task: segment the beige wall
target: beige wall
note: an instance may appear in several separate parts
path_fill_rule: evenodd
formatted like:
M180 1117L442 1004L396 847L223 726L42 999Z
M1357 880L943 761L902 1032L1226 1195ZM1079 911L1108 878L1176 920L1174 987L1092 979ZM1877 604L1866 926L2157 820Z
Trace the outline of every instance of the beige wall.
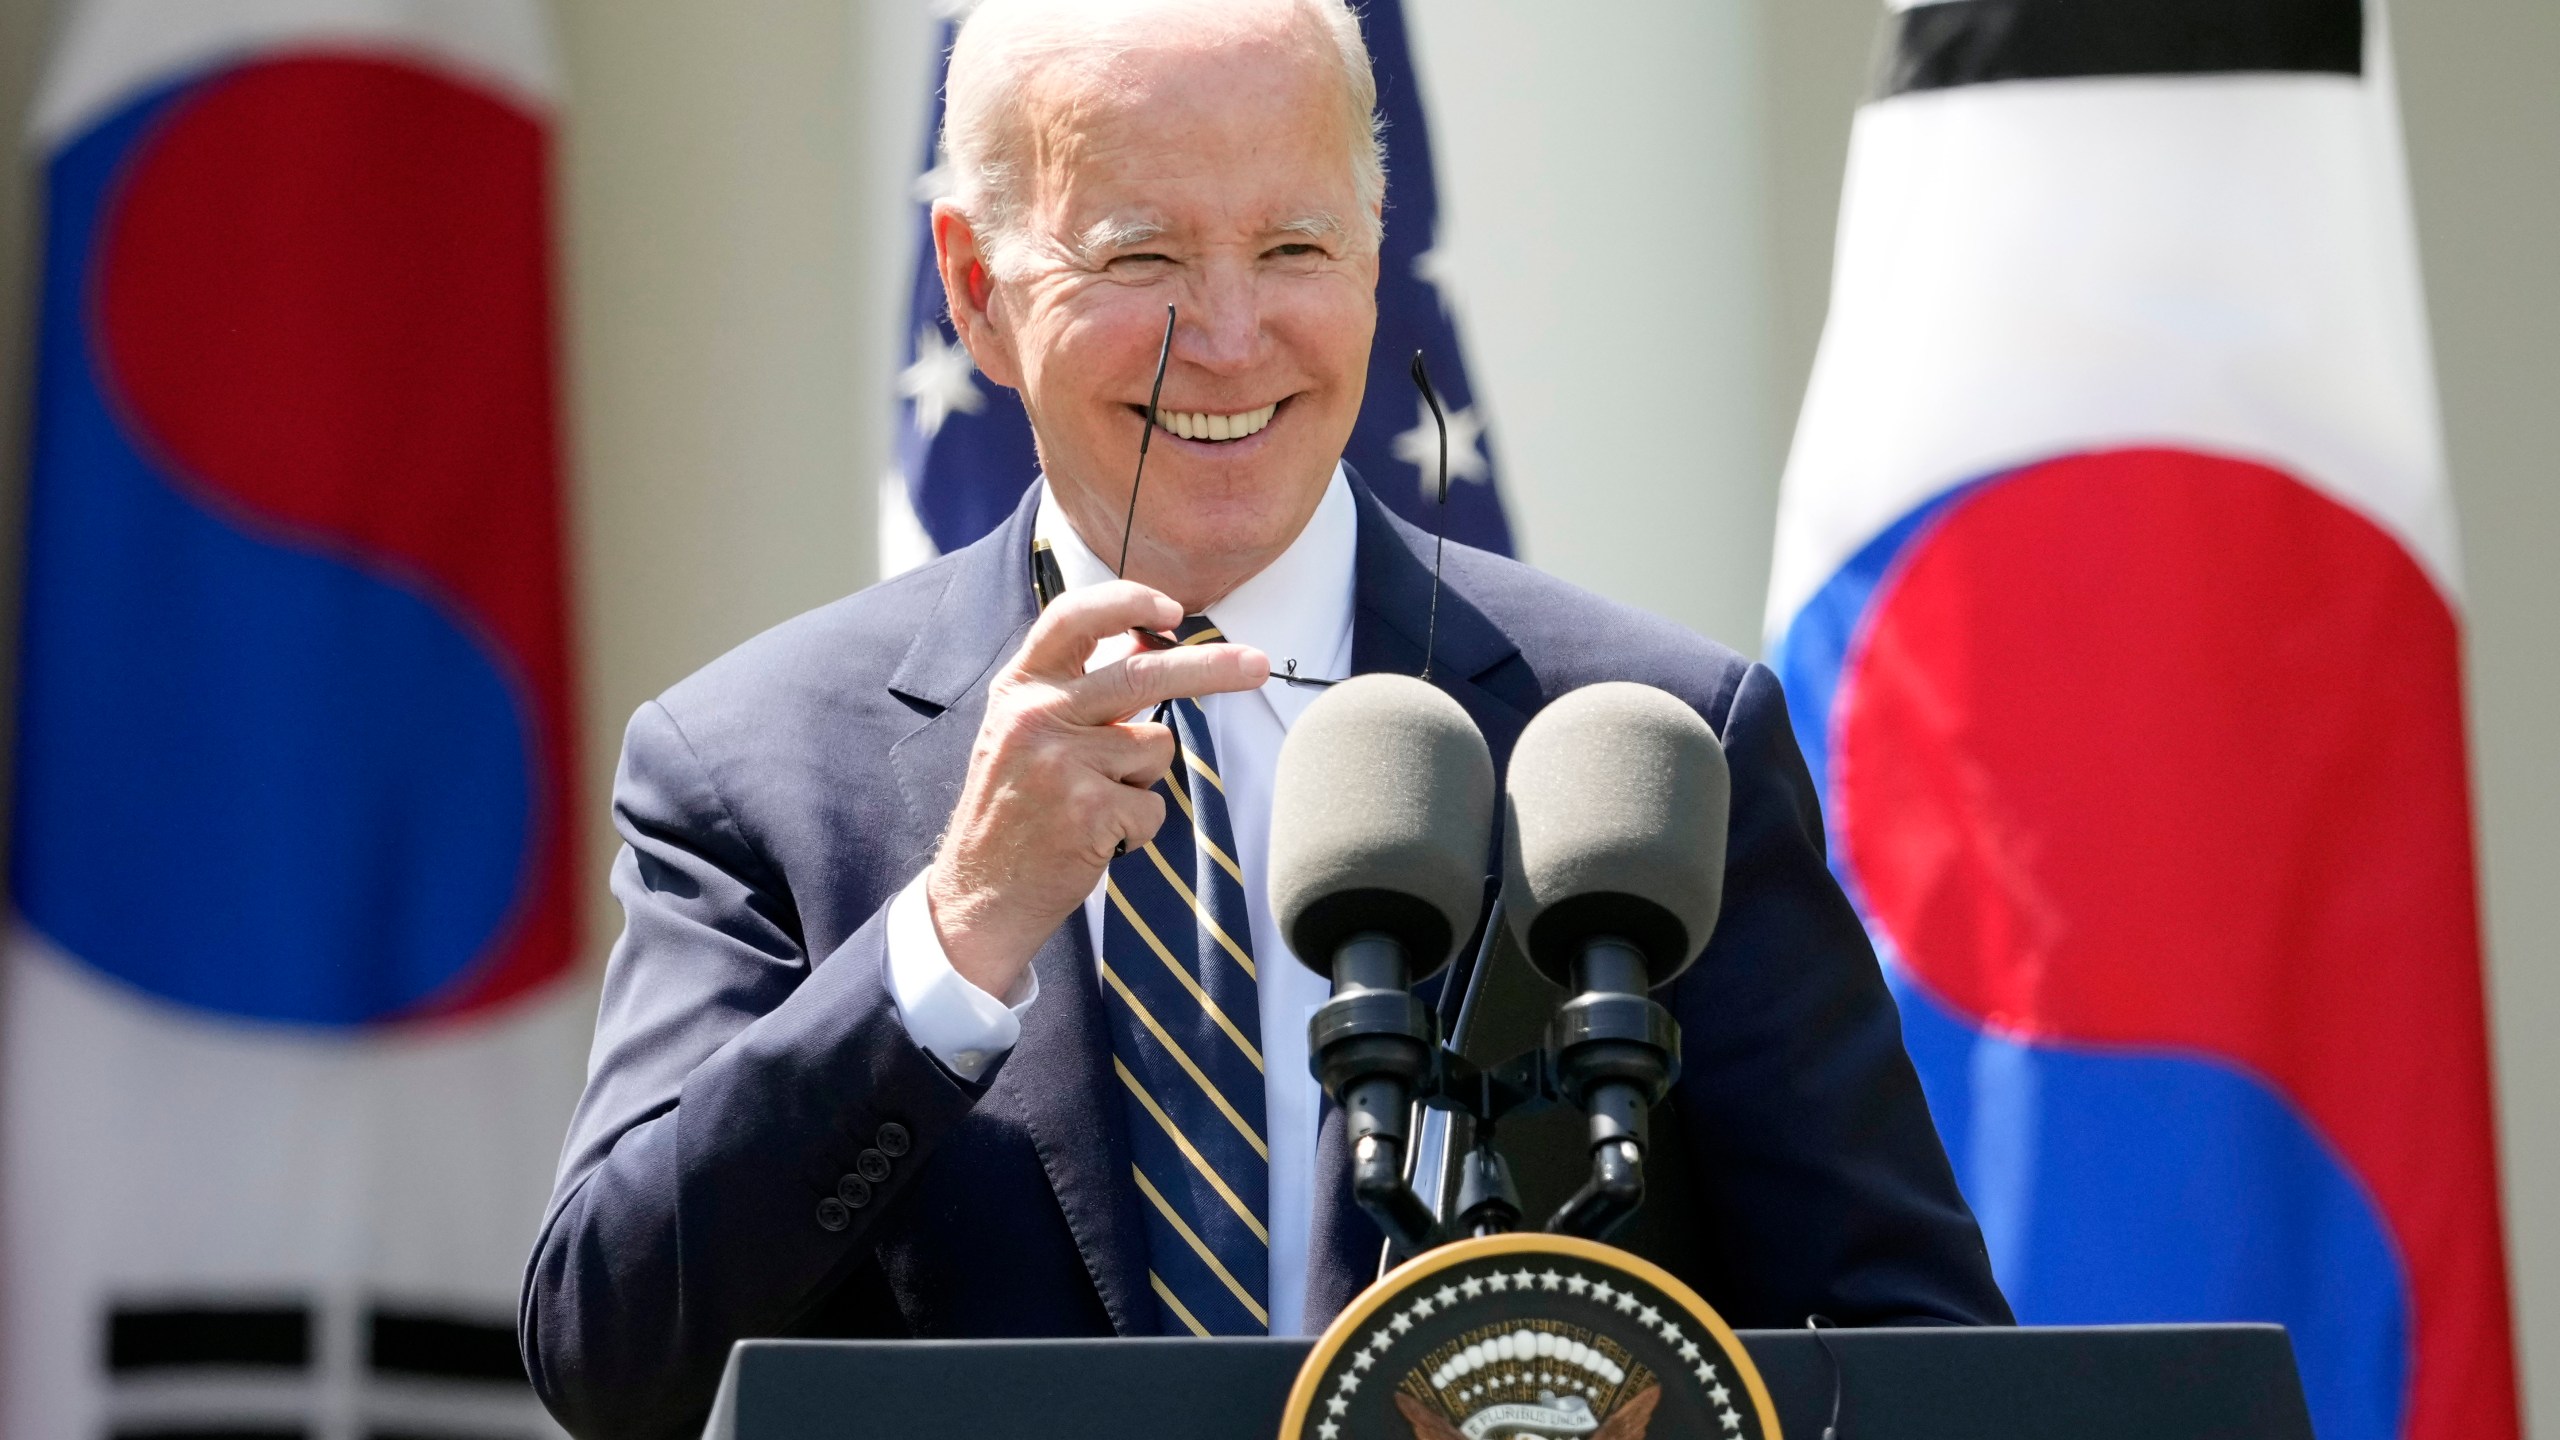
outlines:
M0 169L0 638L0 657L13 655L19 604L24 481L37 279L33 267L41 217L37 203L37 158L19 145L11 145L12 163ZM50 6L40 0L11 0L0 4L0 119L15 135L17 119L25 114L51 30ZM0 705L0 738L13 731L14 701ZM14 678L14 659L0 659L0 677ZM8 784L8 768L0 766L0 793ZM15 693L0 681L0 701ZM0 829L0 847L5 847L5 829Z
M619 921L601 884L614 845L603 808L624 721L641 702L756 631L867 583L872 574L871 510L862 467L883 441L878 375L861 367L870 333L854 181L869 158L861 139L855 14L830 0L703 4L688 0L564 0L556 7L565 81L560 171L579 591L584 649L595 940L599 952Z
M1754 8L1743 0L1615 5L1597 25L1594 10L1522 0L1406 0L1443 195L1442 242L1454 253L1461 333L1502 454L1506 502L1526 557L1555 574L1669 616L1748 652L1758 650L1780 446L1766 424L1764 257L1757 216L1759 75L1751 42Z
M2560 884L2560 758L2552 720L2560 711L2560 563L2560 184L2560 8L2545 0L2430 0L2398 6L2393 19L2448 450L2464 534L2474 775L2483 848L2494 1029L2501 1074L2510 1251L2521 1304L2528 1393L2537 1433L2560 1436L2560 1096Z

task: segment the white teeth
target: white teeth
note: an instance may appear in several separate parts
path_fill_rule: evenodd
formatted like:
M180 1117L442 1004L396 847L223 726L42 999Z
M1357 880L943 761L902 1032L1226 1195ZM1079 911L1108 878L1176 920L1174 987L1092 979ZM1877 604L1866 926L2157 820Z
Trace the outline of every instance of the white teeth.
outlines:
M1192 440L1221 441L1243 439L1257 433L1269 424L1277 409L1277 402L1255 410L1232 414L1219 414L1208 412L1185 412L1162 409L1156 411L1156 424L1183 439Z

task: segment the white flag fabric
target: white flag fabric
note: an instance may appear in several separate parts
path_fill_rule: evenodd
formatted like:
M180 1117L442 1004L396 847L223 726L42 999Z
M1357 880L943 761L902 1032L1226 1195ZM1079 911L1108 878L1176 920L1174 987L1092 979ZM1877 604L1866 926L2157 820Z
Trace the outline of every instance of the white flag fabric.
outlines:
M515 1347L515 1296L571 1104L586 1018L577 987L573 706L562 547L548 191L551 67L544 17L530 0L91 0L70 9L33 120L46 208L0 1057L0 1434L11 1440L156 1434L497 1436L556 1433L526 1385Z
M1893 13L1879 92L1856 116L1828 326L1784 481L1769 611L1772 653L1823 799L1833 861L1884 956L1913 1057L2002 1284L2023 1323L2269 1320L2287 1324L2322 1440L2469 1440L2518 1434L2491 1104L2460 676L2460 585L2384 26L2356 0L1942 0Z

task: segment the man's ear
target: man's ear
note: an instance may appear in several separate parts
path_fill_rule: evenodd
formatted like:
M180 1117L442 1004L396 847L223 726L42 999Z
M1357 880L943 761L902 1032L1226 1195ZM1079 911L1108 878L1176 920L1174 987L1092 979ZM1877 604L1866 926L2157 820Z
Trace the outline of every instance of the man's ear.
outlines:
M930 217L938 269L955 329L981 371L998 384L1019 389L1020 375L1008 327L1001 323L995 305L995 286L980 240L970 219L948 200L936 202Z

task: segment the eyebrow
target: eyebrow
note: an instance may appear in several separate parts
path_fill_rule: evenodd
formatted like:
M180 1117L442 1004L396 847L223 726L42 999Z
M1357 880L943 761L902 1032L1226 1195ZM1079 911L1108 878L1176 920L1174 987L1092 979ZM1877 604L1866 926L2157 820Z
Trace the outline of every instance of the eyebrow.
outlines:
M1343 235L1348 231L1339 218L1329 212L1316 212L1281 221L1272 228L1278 233L1299 234L1318 238Z
M1087 264L1097 263L1110 253L1150 243L1169 233L1165 225L1152 221L1123 217L1107 217L1087 227L1076 239L1076 248ZM1339 237L1349 232L1339 217L1329 212L1313 212L1274 222L1270 233L1302 235L1312 238Z
M1143 244L1161 237L1167 232L1163 225L1154 222L1120 217L1107 217L1089 226L1078 238L1078 248L1088 263L1112 251Z

